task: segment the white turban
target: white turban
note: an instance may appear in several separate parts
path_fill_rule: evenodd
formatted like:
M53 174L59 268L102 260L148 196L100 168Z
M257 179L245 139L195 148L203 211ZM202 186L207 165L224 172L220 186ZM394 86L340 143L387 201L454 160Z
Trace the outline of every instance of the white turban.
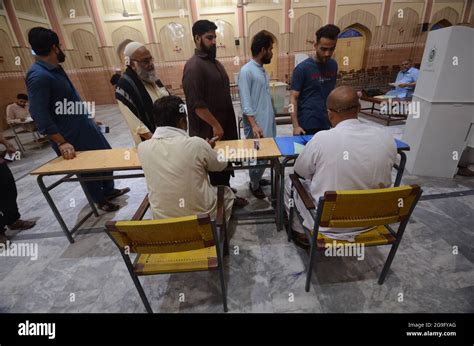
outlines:
M131 41L133 42L128 43L125 48L124 51L124 57L128 58L130 60L132 55L140 48L143 47L145 47L145 45L139 42Z

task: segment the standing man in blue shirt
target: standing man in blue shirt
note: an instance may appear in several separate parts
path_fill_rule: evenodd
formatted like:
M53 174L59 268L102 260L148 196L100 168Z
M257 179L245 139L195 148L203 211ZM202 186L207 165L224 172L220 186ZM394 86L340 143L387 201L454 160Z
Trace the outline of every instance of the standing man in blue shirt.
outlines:
M238 76L238 84L243 116L244 131L246 138L250 138L276 137L276 124L269 84L269 77L262 65L270 63L273 56L273 38L269 32L263 30L256 34L253 39L251 45L252 59L246 64L242 68ZM266 197L260 185L270 185L269 181L262 178L265 168L249 169L250 182L249 186L251 191L256 198L262 199ZM266 163L264 161L258 163Z
M397 76L396 80L394 84L395 88L386 93L386 96L401 98L410 98L413 96L413 92L415 88L419 73L419 70L413 67L413 63L411 59L407 59L402 62L400 66L400 70Z
M31 46L36 55L36 60L27 73L26 82L29 96L31 117L35 120L40 133L47 136L54 151L60 156L67 160L72 159L76 156L75 151L81 151L105 149L111 149L109 144L92 118L89 107L82 100L60 64L65 61L65 56L61 48L57 34L51 30L41 27L36 27L30 30L28 37ZM99 209L108 212L119 210L120 206L109 201L128 192L130 188L120 189L115 189L113 180L85 181L85 186L94 202L98 204ZM94 174L83 174L82 176L94 176Z
M316 55L305 60L296 66L293 72L291 84L290 103L290 110L293 128L293 135L312 134L322 130L329 130L330 124L327 113L326 102L328 95L336 87L336 79L338 68L337 62L331 58L335 50L340 29L336 25L329 24L320 28L316 33L316 42L314 46L316 50Z

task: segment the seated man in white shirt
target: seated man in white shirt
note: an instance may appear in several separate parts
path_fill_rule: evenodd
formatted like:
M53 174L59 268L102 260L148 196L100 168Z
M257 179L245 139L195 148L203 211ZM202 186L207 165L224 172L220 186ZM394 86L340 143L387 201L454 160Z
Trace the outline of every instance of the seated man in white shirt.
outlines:
M185 103L178 96L165 96L154 103L153 112L156 129L151 139L138 144L138 153L145 175L149 196L150 205L154 219L171 218L208 213L214 220L217 209L217 187L211 186L208 175L208 171L218 172L225 169L229 163L219 161L217 152L213 150L214 142L197 137L189 137L187 133L187 117ZM225 194L224 198L226 221L230 218L234 199L234 195L230 187L225 187Z
M397 153L395 140L389 132L384 129L364 124L356 118L360 109L359 99L355 90L348 86L342 86L333 90L328 96L327 103L329 120L332 126L330 130L318 132L307 144L295 162L294 172L303 178L302 183L310 193L316 205L319 199L327 191L386 188L391 186L391 171L395 161ZM306 248L308 244L303 228L314 229L314 220L309 212L305 208L300 198L295 191L294 196L294 205L305 221L302 226L296 214L293 219L292 230L296 244ZM332 239L354 241L355 236L368 229L319 228L319 232ZM286 210L289 211L290 184L286 186L285 202Z
M28 97L26 94L20 93L14 103L8 105L6 109L6 120L9 125L13 126L21 124L23 129L23 130L31 132L35 131L36 127L29 113L28 106Z

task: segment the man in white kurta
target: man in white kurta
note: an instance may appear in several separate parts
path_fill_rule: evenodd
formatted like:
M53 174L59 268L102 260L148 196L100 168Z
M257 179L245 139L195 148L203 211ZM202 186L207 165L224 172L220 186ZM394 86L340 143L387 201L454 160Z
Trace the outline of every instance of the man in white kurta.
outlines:
M189 137L186 131L187 127L186 114L174 124L168 115L172 113L179 114L182 104L179 97L173 96L161 98L154 108L157 127L152 138L139 144L138 153L144 172L148 189L150 205L154 219L170 218L208 213L214 220L217 209L217 187L211 186L208 175L209 171L216 172L224 170L227 166L227 162L218 160L217 152L211 147L212 143L198 137ZM234 194L229 187L225 187L224 201L227 222L231 215L234 198ZM161 123L159 118L157 114L161 115Z
M295 162L294 171L303 178L302 183L310 193L316 205L319 199L326 191L345 190L372 189L391 187L391 171L396 159L397 152L395 140L390 133L383 128L379 128L362 123L356 118L360 107L357 94L351 87L343 86L333 90L328 97L328 111L329 119L333 127L329 130L318 132L307 144ZM295 214L292 228L295 232L304 233L303 227L313 230L314 226L314 220L309 212L305 208L300 198L295 191L294 196L294 203L304 221L302 225ZM355 236L368 229L319 228L319 232L333 239L353 241ZM288 211L290 186L287 185L285 203Z

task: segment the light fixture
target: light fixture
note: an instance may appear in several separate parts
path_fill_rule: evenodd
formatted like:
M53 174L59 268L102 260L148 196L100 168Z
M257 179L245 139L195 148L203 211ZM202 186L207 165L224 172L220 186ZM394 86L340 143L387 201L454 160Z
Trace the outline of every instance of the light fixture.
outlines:
M126 1L122 0L122 4L123 8L122 16L125 17L138 16L141 14L130 14L127 10L125 6L125 2Z

